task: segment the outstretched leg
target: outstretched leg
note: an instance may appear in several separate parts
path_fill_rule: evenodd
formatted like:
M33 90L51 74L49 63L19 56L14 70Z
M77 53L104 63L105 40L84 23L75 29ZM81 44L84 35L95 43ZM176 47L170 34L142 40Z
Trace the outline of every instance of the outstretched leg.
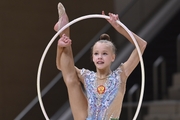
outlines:
M70 43L67 43L68 40L70 35L69 30L69 28L68 28L62 32L61 37L58 42L57 51L57 55L56 62L58 69L62 71L62 76L63 74L64 81L67 87L70 104L74 120L85 120L87 117L87 100L82 89L81 85L76 72L74 65L73 55L72 52L71 45L64 47L62 47L62 44L69 44ZM68 17L62 4L60 3L58 4L59 20L54 27L55 30L57 31L69 22L68 19ZM62 39L66 39L64 41L64 43L62 41ZM67 37L63 37L66 35ZM63 35L64 33L65 35Z

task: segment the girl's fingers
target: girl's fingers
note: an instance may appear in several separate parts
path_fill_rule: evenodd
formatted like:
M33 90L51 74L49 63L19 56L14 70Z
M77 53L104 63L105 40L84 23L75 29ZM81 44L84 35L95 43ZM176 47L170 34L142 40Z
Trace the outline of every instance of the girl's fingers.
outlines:
M102 11L102 15L105 15L105 13L106 12Z

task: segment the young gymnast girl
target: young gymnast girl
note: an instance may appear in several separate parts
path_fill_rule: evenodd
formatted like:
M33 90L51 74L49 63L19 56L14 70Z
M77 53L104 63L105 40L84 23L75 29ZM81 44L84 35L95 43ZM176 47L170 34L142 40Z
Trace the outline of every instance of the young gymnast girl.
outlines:
M80 69L74 66L72 51L71 46L72 43L69 34L69 27L61 34L58 42L57 49L57 57L56 61L58 69L62 71L63 77L67 87L71 107L73 115L75 120L112 120L119 119L120 114L123 100L126 88L126 81L129 76L139 63L139 59L138 54L136 49L134 49L127 61L118 66L117 69L113 71L109 68L115 59L115 53L116 49L114 45L110 40L110 36L106 34L102 34L97 42L93 45L92 50L92 57L94 64L96 67L96 71L92 71L84 68ZM132 40L128 33L118 24L115 22L120 19L117 14L109 13L110 19L106 19L117 31L125 37L133 44ZM60 17L59 22L54 26L55 30L57 31L64 25L68 23L67 15L65 12L64 8L61 3L61 9L58 11L64 11ZM132 33L134 36L139 46L142 54L146 47L147 43L143 39L136 35L137 34ZM84 94L81 87L80 82L84 84L86 95ZM104 16L105 14L103 11L102 13Z

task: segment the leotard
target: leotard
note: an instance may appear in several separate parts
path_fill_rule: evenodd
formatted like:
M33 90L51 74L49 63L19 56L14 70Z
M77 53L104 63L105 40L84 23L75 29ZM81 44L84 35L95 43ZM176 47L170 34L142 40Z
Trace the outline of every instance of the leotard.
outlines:
M84 80L84 85L88 101L88 118L85 120L108 120L113 118L117 118L119 117L122 103L122 100L114 100L117 99L122 98L124 92L120 92L121 82L122 84L120 74L122 71L120 67L118 67L118 68L108 75L107 79L104 85L101 85L101 86L103 90L100 93L100 91L96 89L99 88L97 84L97 81L96 72L85 69L81 69L81 75L83 76Z

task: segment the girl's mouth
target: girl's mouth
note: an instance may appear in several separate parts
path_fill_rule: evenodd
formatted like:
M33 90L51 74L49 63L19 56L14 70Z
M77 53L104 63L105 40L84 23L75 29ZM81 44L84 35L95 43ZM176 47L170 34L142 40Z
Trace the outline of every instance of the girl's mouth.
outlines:
M100 61L98 61L97 64L104 64L104 62Z

